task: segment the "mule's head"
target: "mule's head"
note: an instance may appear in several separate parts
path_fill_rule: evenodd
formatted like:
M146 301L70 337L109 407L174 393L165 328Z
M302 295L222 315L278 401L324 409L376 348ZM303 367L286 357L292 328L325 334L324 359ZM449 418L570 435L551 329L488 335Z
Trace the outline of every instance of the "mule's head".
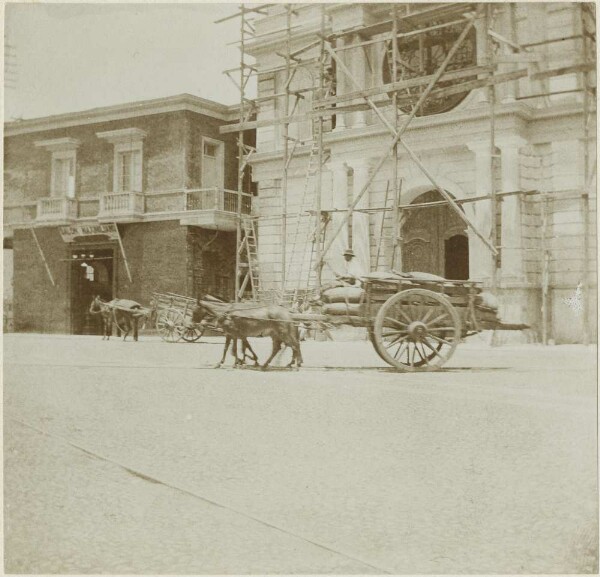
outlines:
M89 312L92 314L98 314L98 313L102 312L102 308L101 304L102 302L99 295L96 295L92 301L90 305Z
M211 316L207 309L200 304L199 304L193 308L192 313L192 321L195 323L201 323L210 316Z

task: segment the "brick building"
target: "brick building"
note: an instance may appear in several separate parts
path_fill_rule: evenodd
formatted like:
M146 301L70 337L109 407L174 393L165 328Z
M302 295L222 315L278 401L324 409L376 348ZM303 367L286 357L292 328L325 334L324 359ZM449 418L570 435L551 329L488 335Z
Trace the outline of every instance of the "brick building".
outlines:
M588 120L589 141L582 130L584 116L582 70L592 70L593 64L581 64L595 56L595 48L586 54L585 43L595 42L595 30L582 30L583 7L574 2L494 4L490 23L481 10L448 70L472 70L470 81L485 78L491 52L498 63L494 74L516 74L511 80L497 84L495 92L495 169L490 160L490 95L487 88L466 89L445 98L430 98L403 137L443 189L462 204L464 212L486 238L492 238L491 202L469 200L491 194L492 182L497 192L533 191L539 194L508 196L498 205L496 222L500 252L496 276L501 315L506 322L529 323L541 334L544 297L549 337L558 342L583 342L585 316L571 303L586 280L590 319L596 315L596 195L591 191L587 210L581 199L585 183L584 151L587 144L590 159L595 157L595 116ZM400 230L394 232L392 212L377 212L382 206L392 207L394 164L389 130L360 96L365 92L390 124L395 122L391 91L379 88L390 84L393 70L391 34L393 5L388 3L326 4L324 22L326 38L339 60L328 59L328 71L335 76L335 102L346 111L328 116L329 125L324 124L321 207L332 217L325 231L325 245L362 188L368 186L348 226L344 226L325 257L324 281L344 270L343 251L350 246L363 272L390 269L395 237L401 237L402 271L424 271L452 278L470 278L491 286L492 254L448 206L405 211ZM283 273L287 290L306 285L308 265L314 227L302 214L315 207L314 177L309 174L318 111L312 104L319 76L321 16L319 5L301 4L288 13L286 5L274 5L255 18L256 37L246 43L247 51L256 61L259 103L256 126L257 153L251 159L259 194L254 207L258 216L259 257L263 290L281 290ZM465 27L463 12L479 8L477 4L443 5L395 4L399 16L396 67L400 81L434 74ZM404 149L398 146L397 163L402 205L435 201L441 197ZM412 106L398 104L398 126L402 126ZM291 54L291 81L286 78L286 50ZM399 101L410 98L413 88L398 92ZM287 206L286 226L282 225L282 206ZM591 321L590 338L595 339L595 323ZM281 167L289 166L284 185ZM327 107L327 93L317 106ZM585 239L586 218L591 232Z
M78 333L96 332L96 324L86 311L95 293L105 298L130 298L148 306L154 290L196 296L207 292L229 300L234 297L238 162L236 135L219 135L219 127L236 119L236 110L189 94L42 118L5 123L4 149L4 229L5 283L12 284L15 331ZM250 194L242 201L242 212L250 212Z

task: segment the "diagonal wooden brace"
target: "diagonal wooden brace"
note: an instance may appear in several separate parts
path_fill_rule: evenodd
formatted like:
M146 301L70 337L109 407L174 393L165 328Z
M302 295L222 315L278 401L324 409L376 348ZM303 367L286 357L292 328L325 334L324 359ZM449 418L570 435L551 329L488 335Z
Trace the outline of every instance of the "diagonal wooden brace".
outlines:
M408 147L401 141L401 137L408 127L419 109L434 87L474 24L475 20L471 19L457 39L406 120L404 124L398 132L394 128L380 111L370 98L362 96L394 137L392 142L367 180L365 184L349 208L347 213L334 232L331 238L324 248L322 254L323 259L337 236L352 216L354 210L371 184L375 176L390 155L397 143L401 144L434 186L448 202L452 208L474 233L490 250L493 254L497 254L497 250L469 219L455 202L453 198L437 184L431 175ZM344 63L327 43L325 47L338 66L354 84L360 90L360 86Z
M31 232L40 255L46 269L46 271L52 285L56 287L55 282L43 250L40 244L33 226L31 226Z

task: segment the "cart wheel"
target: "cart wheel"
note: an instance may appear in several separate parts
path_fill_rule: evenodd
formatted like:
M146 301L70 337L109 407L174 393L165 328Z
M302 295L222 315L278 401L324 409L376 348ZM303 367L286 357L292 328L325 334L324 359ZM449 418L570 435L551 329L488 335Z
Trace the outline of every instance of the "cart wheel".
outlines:
M461 338L461 323L459 315L445 295L422 289L409 289L394 295L383 304L376 317L373 332L373 344L380 357L393 367L409 372L438 370L449 360Z
M160 334L161 338L167 342L178 342L182 337L182 330L184 326L184 319L182 313L174 309L169 309L159 313L157 318L156 327Z
M201 324L195 323L190 319L187 316L184 320L184 325L182 329L181 335L184 341L189 342L195 342L201 338L204 333L206 329L206 324Z

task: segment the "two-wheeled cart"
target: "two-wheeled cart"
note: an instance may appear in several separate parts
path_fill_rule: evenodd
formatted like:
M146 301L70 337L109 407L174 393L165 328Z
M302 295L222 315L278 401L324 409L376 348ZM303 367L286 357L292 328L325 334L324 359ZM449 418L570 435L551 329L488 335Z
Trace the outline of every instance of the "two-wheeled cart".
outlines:
M198 303L195 298L180 295L173 293L160 293L153 293L154 308L156 312L156 328L162 339L168 342L177 342L181 340L189 342L194 342L200 339L204 333L207 327L206 323L195 323L193 320L193 312Z
M491 295L483 292L481 283L470 281L456 281L444 279L423 273L382 273L376 272L361 278L361 287L348 286L331 288L322 292L320 308L322 312L316 314L294 313L293 318L299 322L314 323L324 322L333 325L349 325L367 328L370 340L379 356L391 366L403 371L431 371L440 369L450 358L461 340L484 330L524 330L528 325L503 323L498 319L496 299Z

